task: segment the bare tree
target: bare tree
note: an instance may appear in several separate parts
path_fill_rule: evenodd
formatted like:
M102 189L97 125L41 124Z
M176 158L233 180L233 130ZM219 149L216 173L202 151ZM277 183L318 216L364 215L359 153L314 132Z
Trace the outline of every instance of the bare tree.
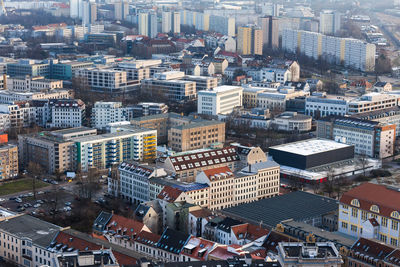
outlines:
M368 163L368 157L365 152L363 154L362 152L358 158L359 164L359 165L363 171L363 175L365 178L366 174L366 170Z
M36 198L36 182L37 176L43 173L43 170L41 165L32 161L29 161L27 169L29 174L31 175L32 179L32 190L34 198L35 200Z

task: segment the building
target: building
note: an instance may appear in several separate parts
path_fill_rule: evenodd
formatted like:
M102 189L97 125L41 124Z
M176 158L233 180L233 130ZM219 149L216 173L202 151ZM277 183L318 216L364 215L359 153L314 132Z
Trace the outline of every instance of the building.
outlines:
M334 35L338 33L338 32L341 28L341 13L337 11L328 10L324 10L320 12L319 28L319 32L323 34L330 35Z
M191 100L197 98L196 91L196 82L191 81L181 80L184 76L184 72L170 71L171 72L158 73L154 75L154 78L142 80L141 88L142 92L156 96L164 97L172 101Z
M289 111L281 113L281 114L275 117L274 117L271 123L273 128L274 128L281 131L298 132L306 132L311 130L312 126L312 117L307 115L299 114L296 112L287 112Z
M279 194L279 180L280 178L279 165L272 161L267 161L250 165L237 173L233 173L229 167L221 167L204 170L196 176L196 182L201 183L209 184L209 204L207 208L211 210L218 210L227 208L233 206L275 196Z
M273 90L266 90L258 94L257 95L257 107L265 109L273 110L278 111L285 111L287 101L298 97L309 96L309 92L302 90L296 90L292 88L282 88L278 90L271 89Z
M323 266L340 267L344 262L339 252L336 248L332 242L303 243L293 242L283 242L278 244L278 261L282 267L299 266Z
M344 117L327 117L327 118L317 121L317 137L320 138L332 139L338 142L354 145L355 153L361 155L378 158L385 158L394 155L394 146L396 134L396 125L385 125L378 122Z
M264 47L266 47L270 49L278 49L279 47L279 19L275 17L271 16L268 16L264 17L260 17L258 20L258 26L259 24L262 30L263 42Z
M304 222L311 225L319 227L322 225L323 218L327 215L336 213L338 208L336 200L329 198L302 191L296 191L284 195L280 195L270 198L263 199L253 202L239 205L220 211L224 214L238 220L241 220L259 225L261 221L261 227L266 227L270 229L274 228L279 223L288 219L292 219L295 221Z
M75 76L73 77L83 79L87 83L91 90L111 93L128 91L137 88L137 84L129 84L127 78L127 72L118 70L111 69L91 68L83 68L75 70Z
M153 115L162 114L168 113L168 107L167 105L163 103L146 102L142 102L135 105L129 107L128 109L132 111L132 116L128 116L128 118L134 118Z
M7 78L6 81L6 89L10 91L21 92L29 92L33 91L34 92L51 89L59 89L63 88L63 81L61 80L55 80L45 79L42 77L33 77L27 76L23 78L19 77Z
M201 76L188 75L183 78L183 80L190 81L192 81L196 83L196 92L198 92L202 90L209 90L214 88L218 86L218 79L217 77Z
M348 101L344 97L336 96L329 96L323 95L322 97L314 95L310 97L307 97L305 101L305 114L316 118L328 116L344 116L348 114Z
M71 93L67 90L63 90L55 89L50 91L34 92L14 92L6 90L0 90L0 103L5 104L14 103L12 102L19 101L28 101L32 100L49 99L66 99L71 98Z
M126 115L125 117L125 111L123 107L121 102L95 102L92 111L92 115L91 122L93 127L97 129L104 129L111 123L119 122L128 120Z
M88 25L93 24L97 21L97 5L96 3L89 0L83 0L82 3L83 9L82 20L84 25Z
M119 196L123 199L131 203L141 203L146 202L150 200L149 185L149 180L154 177L164 177L168 175L162 168L156 168L145 165L140 165L136 163L123 162L119 167L119 176L120 174L119 183Z
M396 107L382 109L382 110L373 111L360 113L351 115L352 118L356 118L357 119L375 121L380 123L384 125L396 125L396 137L400 136L400 107L398 106L394 106Z
M347 159L354 157L354 146L335 142L333 141L321 139L308 139L310 140L301 141L275 146L269 148L269 153L278 164L301 169L305 169Z
M114 16L115 20L124 21L129 13L129 3L126 1L119 1L114 3Z
M180 33L180 29L181 19L180 12L167 11L163 11L162 14L162 32L165 33Z
M233 144L230 146L218 149L203 149L195 151L178 154L162 159L162 165L166 171L174 177L183 181L194 181L197 174L205 170L228 166L227 167L234 172L241 170L248 165L267 161L267 158L264 152L258 147L254 147L242 146L238 144Z
M237 52L242 55L262 55L263 45L263 32L261 29L251 25L247 26L243 26L238 28L237 44Z
M235 19L234 17L224 16L210 15L209 18L209 31L217 32L228 36L235 36L236 33L235 28Z
M85 104L80 99L74 100L76 99L57 99L49 101L49 111L51 114L51 122L48 123L48 127L53 128L72 128L81 127L85 119Z
M53 266L53 260L56 252L50 250L51 243L62 228L58 226L28 215L21 215L23 214L4 218L0 221L0 231L1 235L0 240L4 245L0 247L0 252L6 260L18 265L29 266L40 266L44 264Z
M157 132L154 130L129 127L121 127L116 130L112 130L111 133L100 135L89 136L74 138L73 140L76 146L76 159L77 163L83 171L87 171L90 168L94 167L100 169L108 168L115 164L128 160L143 161L147 161L155 159L156 155L157 136Z
M359 98L352 100L348 102L348 114L352 115L353 114L368 112L372 111L381 110L394 107L398 105L399 101L399 97L396 95L385 94L373 92L364 95Z
M225 123L218 121L208 121L204 120L199 122L194 122L184 125L173 127L168 131L168 145L175 151L180 152L209 147L213 144L218 143L222 144L225 143Z
M86 68L92 67L94 63L90 61L62 61L64 62L59 62L51 66L51 78L54 79L67 80L71 80L75 75L76 70Z
M364 183L343 194L339 201L339 218L338 231L346 234L360 238L377 239L386 244L394 246L399 246L399 228L400 218L398 205L400 196L398 188L391 186L381 185L369 183Z
M47 132L23 135L18 135L18 150L19 162L22 168L27 168L29 162L37 163L42 167L45 172L49 173L71 171L75 171L77 167L76 160L76 154L75 144L72 139L84 136L96 135L97 131L93 129L81 127L80 128L76 128Z
M18 147L15 145L4 143L6 144L0 144L0 180L4 180L12 178L16 178L18 175L19 168L18 167Z
M147 12L149 13L140 12L138 15L138 33L141 35L147 36L151 38L155 38L156 37L158 32L157 27L157 14L154 12Z
M225 85L217 87L212 90L206 90L198 92L198 105L197 109L199 114L215 115L222 114L228 114L232 112L234 107L242 106L243 102L242 96L243 92L243 88L236 86L229 86Z
M347 67L367 72L373 72L375 69L375 60L376 46L365 42L361 40L346 38L333 37L313 32L303 31L288 29L284 29L282 32L282 49L291 53L299 53L314 59L315 61L321 57L329 62L337 65L342 64Z
M48 78L50 74L50 64L48 63L38 61L30 59L21 59L17 62L13 62L7 63L7 73L10 77L19 76L24 76L28 75L32 77L38 76L42 76Z

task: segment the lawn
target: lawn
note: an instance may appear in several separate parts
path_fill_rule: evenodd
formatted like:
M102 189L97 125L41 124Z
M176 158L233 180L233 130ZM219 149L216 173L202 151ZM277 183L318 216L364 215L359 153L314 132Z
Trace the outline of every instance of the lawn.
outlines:
M11 194L19 192L28 190L32 190L32 180L30 179L20 179L14 181L6 182L0 185L0 196L5 195ZM49 184L39 180L36 180L36 189L38 189L44 187L49 186Z

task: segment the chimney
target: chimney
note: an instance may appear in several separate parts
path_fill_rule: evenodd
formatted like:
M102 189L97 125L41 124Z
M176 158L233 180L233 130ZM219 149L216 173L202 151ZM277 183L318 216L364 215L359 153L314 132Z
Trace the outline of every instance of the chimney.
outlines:
M249 171L251 174L251 164L249 164Z

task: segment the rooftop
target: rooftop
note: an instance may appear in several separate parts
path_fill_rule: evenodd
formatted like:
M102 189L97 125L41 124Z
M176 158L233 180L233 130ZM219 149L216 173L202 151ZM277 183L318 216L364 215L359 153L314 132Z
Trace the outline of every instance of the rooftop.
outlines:
M237 218L240 218L251 223L252 222L257 224L261 222L266 226L272 228L284 220L292 219L296 221L302 221L334 212L338 209L338 202L333 199L305 192L301 191L298 191L271 198L259 200L251 203L243 204L223 210L224 214Z
M287 152L304 156L335 150L351 146L346 144L336 142L331 140L323 139L307 139L309 140L300 141L281 145L270 147L270 149L278 150L280 151Z
M176 254L180 254L182 250L188 241L190 237L190 235L185 233L168 228L166 228L162 235L160 239L157 244L157 247L168 252Z

